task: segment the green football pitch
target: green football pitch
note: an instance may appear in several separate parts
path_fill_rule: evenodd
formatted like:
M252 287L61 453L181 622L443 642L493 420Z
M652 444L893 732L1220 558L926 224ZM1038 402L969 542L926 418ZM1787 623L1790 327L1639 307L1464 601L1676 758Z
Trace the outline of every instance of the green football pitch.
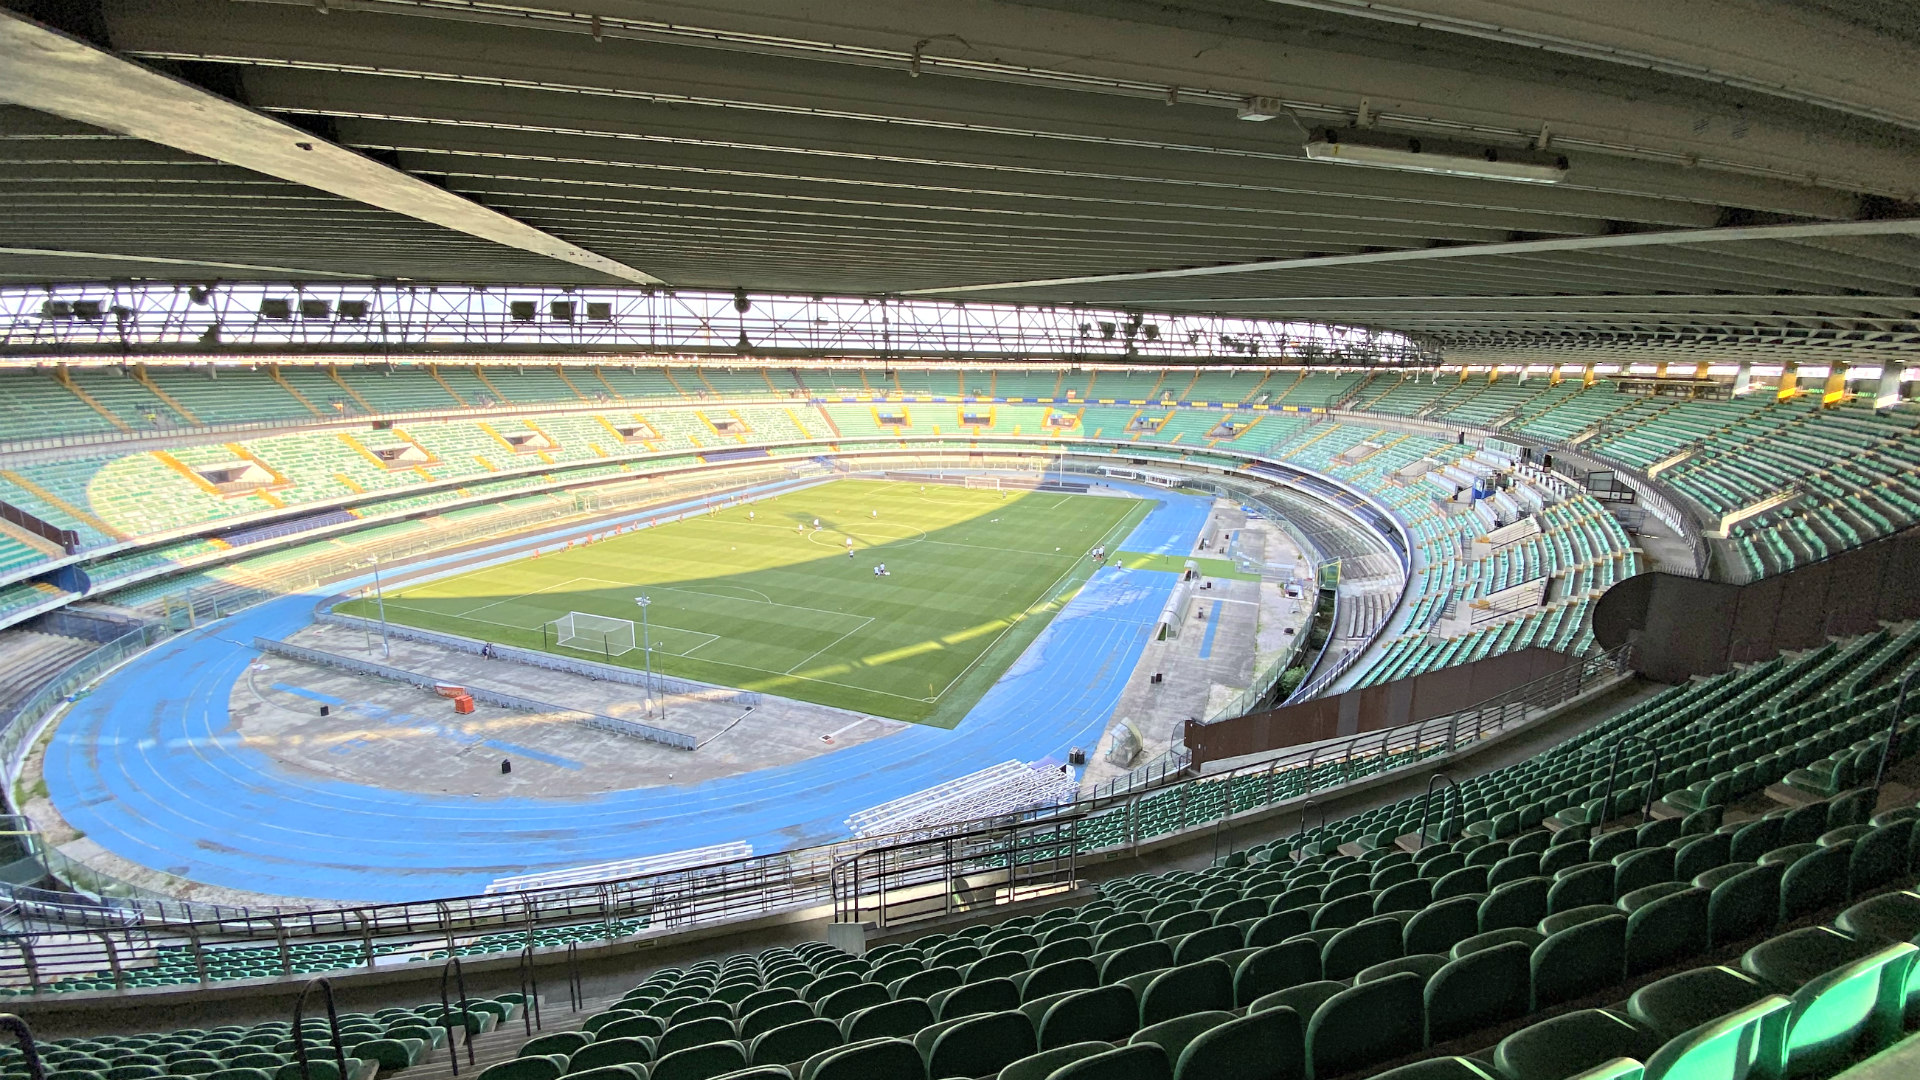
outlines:
M656 673L785 696L902 720L953 727L1092 573L1094 546L1114 547L1151 508L1146 501L1125 498L985 490L885 481L841 480L554 552L385 592L388 620L480 639L643 667L643 649L559 646L553 623L572 612L634 621L636 646L642 641L636 596L650 596L645 623ZM342 604L344 612L373 616L371 600ZM876 578L873 567L884 562L889 575Z

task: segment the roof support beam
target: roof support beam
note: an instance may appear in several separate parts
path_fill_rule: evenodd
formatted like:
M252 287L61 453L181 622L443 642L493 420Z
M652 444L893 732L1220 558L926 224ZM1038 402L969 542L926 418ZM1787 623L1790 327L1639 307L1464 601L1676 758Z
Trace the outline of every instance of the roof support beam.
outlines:
M1686 230L1595 236L1259 261L1226 265L908 290L907 295L937 295L1075 285L1218 276L1333 267L1578 252L1777 240L1789 241L1838 236L1920 235L1920 218Z
M658 284L660 279L582 248L467 199L191 85L163 75L0 9L0 100L253 170L485 240L577 265L627 282Z

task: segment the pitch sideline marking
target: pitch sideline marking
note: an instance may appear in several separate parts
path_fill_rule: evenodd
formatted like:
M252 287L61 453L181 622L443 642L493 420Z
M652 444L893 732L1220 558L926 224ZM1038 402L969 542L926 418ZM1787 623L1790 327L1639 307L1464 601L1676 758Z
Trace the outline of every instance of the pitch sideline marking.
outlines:
M821 654L837 646L849 637L867 628L876 618L871 616L866 616L863 623L833 641L792 666L783 674L792 675L795 670L805 665Z

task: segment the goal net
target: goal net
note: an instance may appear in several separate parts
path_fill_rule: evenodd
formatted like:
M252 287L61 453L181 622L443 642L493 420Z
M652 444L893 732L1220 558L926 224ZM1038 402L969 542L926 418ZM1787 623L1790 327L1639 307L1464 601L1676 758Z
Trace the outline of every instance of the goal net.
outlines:
M1002 487L1000 477L969 475L964 478L964 487L972 489L1000 490Z
M555 645L605 656L617 656L633 650L635 646L635 624L629 620L578 612L571 612L551 623L555 630Z

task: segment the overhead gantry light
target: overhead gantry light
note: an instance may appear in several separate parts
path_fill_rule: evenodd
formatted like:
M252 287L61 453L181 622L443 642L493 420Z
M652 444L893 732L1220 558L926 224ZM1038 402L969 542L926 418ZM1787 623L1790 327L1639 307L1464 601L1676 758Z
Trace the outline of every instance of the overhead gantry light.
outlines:
M1566 156L1542 150L1516 148L1391 133L1373 129L1320 127L1311 130L1305 149L1308 159L1340 164L1529 183L1557 183L1564 180L1570 168Z

